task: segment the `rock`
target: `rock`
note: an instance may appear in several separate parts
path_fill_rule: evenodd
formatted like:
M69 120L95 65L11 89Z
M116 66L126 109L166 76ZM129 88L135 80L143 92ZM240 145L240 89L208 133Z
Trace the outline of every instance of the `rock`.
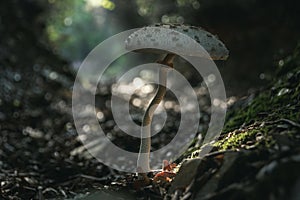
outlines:
M235 152L226 152L224 155L223 162L221 167L211 178L200 190L197 194L196 193L195 199L202 199L206 196L216 191L220 183L220 180L222 180L226 174L231 168L234 163L240 154L241 153Z
M175 192L178 189L184 189L189 186L196 177L197 171L198 173L198 168L202 160L203 159L197 158L195 159L185 160L180 168L180 169L175 178L172 182L171 186L168 192L171 194Z

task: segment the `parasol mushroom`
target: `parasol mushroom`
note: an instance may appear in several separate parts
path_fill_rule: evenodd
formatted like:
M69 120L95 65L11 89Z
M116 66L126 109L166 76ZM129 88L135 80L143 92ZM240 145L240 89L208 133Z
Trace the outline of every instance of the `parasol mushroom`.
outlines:
M176 55L169 50L175 49L183 56L193 56L216 60L225 60L228 58L229 52L223 43L215 36L201 28L198 27L180 24L157 24L149 26L140 29L131 34L125 41L126 49L137 52L144 53L167 54L162 61L158 61L158 63L168 66L173 69L173 60ZM150 171L149 160L151 144L151 130L150 130L153 114L155 110L164 97L166 92L167 72L166 68L162 67L159 72L159 85L156 94L150 103L145 112L142 123L141 140L137 164L137 169L140 176L145 178L145 173ZM194 51L195 48L191 48L194 44L199 45L199 44L207 51ZM190 37L188 41L186 37L180 37L180 33ZM194 39L197 43L192 44L190 38Z

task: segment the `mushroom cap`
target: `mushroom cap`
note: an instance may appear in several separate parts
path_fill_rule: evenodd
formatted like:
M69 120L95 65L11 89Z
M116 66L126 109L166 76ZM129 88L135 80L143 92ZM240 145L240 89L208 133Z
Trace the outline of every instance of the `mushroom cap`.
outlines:
M127 50L139 52L147 52L159 54L176 52L180 55L186 56L190 56L203 57L215 60L225 60L229 57L229 52L223 43L217 37L201 28L193 26L180 24L155 24L140 29L131 34L125 41L125 46ZM199 43L207 52L199 50Z

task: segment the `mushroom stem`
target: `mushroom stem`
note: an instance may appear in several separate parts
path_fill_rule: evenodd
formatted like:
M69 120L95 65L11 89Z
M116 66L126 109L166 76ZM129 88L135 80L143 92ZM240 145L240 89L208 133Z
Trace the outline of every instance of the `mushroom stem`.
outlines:
M146 172L150 171L150 160L151 138L151 124L154 112L164 97L166 93L167 74L168 70L164 67L161 67L159 71L159 83L158 88L156 94L152 100L147 108L143 118L141 134L141 140L138 158L137 162L137 166L138 172L140 177L144 178ZM173 68L173 60L175 56L174 54L167 54L163 60L157 62L164 65L168 65L169 67Z

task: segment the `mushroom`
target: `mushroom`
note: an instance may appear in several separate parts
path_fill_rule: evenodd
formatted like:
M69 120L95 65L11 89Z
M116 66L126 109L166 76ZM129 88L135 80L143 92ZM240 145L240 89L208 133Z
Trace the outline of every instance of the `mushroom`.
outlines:
M173 60L176 55L170 50L174 49L182 55L185 56L193 56L216 60L225 60L228 58L229 52L223 43L215 36L201 28L198 27L180 24L156 24L142 28L134 32L126 39L125 44L127 50L144 53L167 54L162 61L158 61L158 63L168 66L173 69ZM151 134L151 130L150 130L153 114L155 110L164 97L166 92L167 72L166 68L161 68L159 72L159 85L156 94L150 103L145 112L142 123L141 136L142 134L137 164L137 169L139 176L145 178L145 173L150 171L149 160L150 162ZM195 51L194 49L199 48L199 44L207 51ZM182 37L181 33L191 38Z

